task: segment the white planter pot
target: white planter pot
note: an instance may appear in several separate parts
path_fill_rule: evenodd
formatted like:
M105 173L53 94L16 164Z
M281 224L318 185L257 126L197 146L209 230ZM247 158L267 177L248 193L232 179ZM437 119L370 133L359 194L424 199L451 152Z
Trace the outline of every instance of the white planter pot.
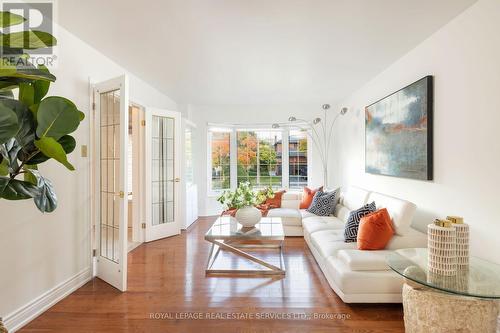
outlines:
M261 211L256 208L252 206L247 206L242 208L238 209L235 216L239 223L245 227L252 227L259 222L262 216Z

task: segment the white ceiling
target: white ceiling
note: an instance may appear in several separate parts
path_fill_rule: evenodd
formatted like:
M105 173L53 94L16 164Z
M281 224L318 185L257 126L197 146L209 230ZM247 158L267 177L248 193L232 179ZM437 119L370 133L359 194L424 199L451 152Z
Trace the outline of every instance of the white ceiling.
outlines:
M346 96L414 47L473 3L475 0L195 0L151 0L147 1L115 0L59 0L59 22L71 32L181 104L273 104L334 102Z

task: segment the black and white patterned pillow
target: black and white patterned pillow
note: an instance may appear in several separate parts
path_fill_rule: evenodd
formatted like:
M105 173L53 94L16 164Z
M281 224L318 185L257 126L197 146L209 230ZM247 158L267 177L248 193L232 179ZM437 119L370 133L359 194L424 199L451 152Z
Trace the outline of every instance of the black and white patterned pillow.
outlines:
M311 204L307 211L316 215L321 216L329 216L333 214L337 201L336 199L337 191L327 192L318 191L314 196Z
M360 220L365 216L371 213L376 211L376 206L375 202L365 205L358 209L351 211L348 218L347 222L345 225L344 236L345 242L357 242L357 237L359 226Z

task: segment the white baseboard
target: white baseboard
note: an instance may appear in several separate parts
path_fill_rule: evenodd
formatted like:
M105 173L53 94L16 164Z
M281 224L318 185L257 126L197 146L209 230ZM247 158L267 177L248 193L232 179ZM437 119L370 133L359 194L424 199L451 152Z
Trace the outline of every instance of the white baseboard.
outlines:
M74 291L81 287L91 279L92 273L90 267L85 269L33 300L27 304L9 314L3 318L4 324L10 333L12 333L18 330Z

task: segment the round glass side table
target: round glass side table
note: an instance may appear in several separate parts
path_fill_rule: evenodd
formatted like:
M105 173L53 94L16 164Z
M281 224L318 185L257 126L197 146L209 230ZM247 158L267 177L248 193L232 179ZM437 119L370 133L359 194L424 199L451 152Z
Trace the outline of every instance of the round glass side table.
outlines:
M405 278L405 283L403 287L403 297L404 317L406 333L451 332L474 333L478 332L491 333L497 332L498 319L500 307L500 265L495 264L475 257L470 257L468 270L459 270L455 276L446 276L438 275L428 271L427 266L428 259L427 248L413 248L397 250L387 256L387 262L390 268Z

